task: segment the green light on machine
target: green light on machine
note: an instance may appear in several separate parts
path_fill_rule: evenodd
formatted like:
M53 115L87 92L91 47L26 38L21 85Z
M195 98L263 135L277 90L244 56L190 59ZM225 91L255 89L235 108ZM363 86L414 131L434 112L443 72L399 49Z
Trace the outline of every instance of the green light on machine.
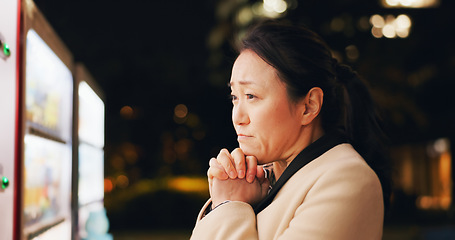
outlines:
M2 177L2 189L6 189L8 187L9 183L9 179L5 177Z
M11 52L9 47L8 44L4 43L6 44L3 44L3 51L4 55L8 57L9 56L11 55Z

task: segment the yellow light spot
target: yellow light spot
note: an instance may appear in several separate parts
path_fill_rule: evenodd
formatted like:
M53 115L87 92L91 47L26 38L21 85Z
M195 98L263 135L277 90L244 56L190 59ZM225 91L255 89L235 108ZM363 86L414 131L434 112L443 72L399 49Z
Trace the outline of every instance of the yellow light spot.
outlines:
M208 183L206 179L207 178L196 178L182 177L179 177L169 180L168 185L169 188L179 191L186 192L200 192L204 193L208 191Z

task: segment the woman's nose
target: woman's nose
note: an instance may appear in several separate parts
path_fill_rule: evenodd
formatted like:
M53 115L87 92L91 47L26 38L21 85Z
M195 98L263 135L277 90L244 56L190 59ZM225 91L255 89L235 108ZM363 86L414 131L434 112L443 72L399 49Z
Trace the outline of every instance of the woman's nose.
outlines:
M233 106L232 115L232 120L234 125L244 125L249 123L250 122L249 117L246 110L244 105L241 103L239 103Z

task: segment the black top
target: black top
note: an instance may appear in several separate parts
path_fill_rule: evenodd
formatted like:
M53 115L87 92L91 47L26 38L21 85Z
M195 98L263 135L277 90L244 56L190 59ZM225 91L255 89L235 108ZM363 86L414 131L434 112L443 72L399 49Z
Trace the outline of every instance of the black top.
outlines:
M348 143L347 139L344 135L337 133L327 134L323 136L308 146L299 153L296 157L289 165L285 170L280 177L273 186L269 193L254 209L255 213L257 214L265 208L272 202L276 195L285 183L299 170L307 164L318 157L337 145L344 143Z

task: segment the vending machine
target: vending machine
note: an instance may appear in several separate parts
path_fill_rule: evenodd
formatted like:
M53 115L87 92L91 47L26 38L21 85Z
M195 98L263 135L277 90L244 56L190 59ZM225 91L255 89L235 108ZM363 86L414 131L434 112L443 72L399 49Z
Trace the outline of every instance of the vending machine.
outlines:
M1 106L0 129L0 240L14 240L31 239L50 240L57 239L62 240L79 239L80 233L79 220L87 222L91 210L102 209L103 194L104 152L104 106L99 89L95 87L94 81L84 76L89 76L84 68L76 66L71 53L31 0L0 0L0 102ZM79 210L82 215L79 219Z

